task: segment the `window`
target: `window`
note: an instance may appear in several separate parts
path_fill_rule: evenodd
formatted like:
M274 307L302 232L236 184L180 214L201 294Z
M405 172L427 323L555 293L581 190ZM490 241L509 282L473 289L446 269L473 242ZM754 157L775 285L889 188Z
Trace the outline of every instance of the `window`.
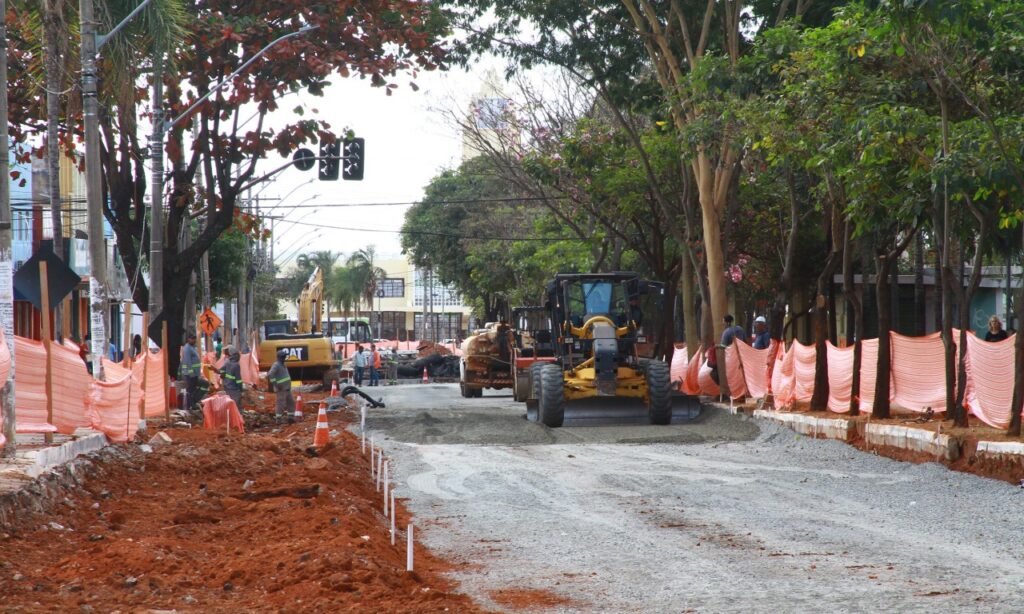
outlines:
M462 325L462 313L438 313L428 314L428 321L430 325L425 331L423 325L423 314L417 313L414 318L415 334L416 339L433 339L439 342L445 339L462 339L465 334Z
M415 270L414 274L413 305L419 307L423 307L425 297L424 282L426 282L428 298L432 299L427 303L432 305L434 309L438 310L444 307L457 307L462 306L462 297L454 288L440 283L435 276L428 271Z
M383 292L383 298L400 298L404 297L404 279L400 278L386 278L381 280L378 289Z

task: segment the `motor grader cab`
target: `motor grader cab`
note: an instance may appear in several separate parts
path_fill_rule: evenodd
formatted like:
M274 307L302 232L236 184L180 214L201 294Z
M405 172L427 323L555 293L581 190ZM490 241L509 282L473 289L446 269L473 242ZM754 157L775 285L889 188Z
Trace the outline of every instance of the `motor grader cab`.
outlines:
M664 284L641 279L638 274L629 271L603 274L558 274L547 287L547 308L550 314L554 360L530 365L530 391L527 399L528 415L533 412L539 421L550 427L563 426L566 403L594 397L636 398L645 402L652 424L669 424L672 416L672 400L669 367L665 362L654 358L660 348L656 336L663 307Z

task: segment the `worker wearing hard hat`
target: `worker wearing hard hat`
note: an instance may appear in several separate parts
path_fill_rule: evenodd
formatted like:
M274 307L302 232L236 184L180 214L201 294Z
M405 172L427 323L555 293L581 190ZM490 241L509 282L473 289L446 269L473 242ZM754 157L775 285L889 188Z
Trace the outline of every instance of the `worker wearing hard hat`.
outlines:
M227 358L223 366L220 370L220 375L222 376L225 393L235 402L236 407L240 410L242 409L242 392L243 388L241 376L240 363L240 354L235 346L229 345L224 348L224 354Z
M754 321L754 332L753 349L767 349L770 345L771 340L770 333L767 328L766 323L766 319L762 316L757 316Z
M288 354L287 350L278 350L277 359L267 374L271 389L276 393L276 415L279 421L283 422L290 419L289 413L294 404L291 389L291 377L285 364Z

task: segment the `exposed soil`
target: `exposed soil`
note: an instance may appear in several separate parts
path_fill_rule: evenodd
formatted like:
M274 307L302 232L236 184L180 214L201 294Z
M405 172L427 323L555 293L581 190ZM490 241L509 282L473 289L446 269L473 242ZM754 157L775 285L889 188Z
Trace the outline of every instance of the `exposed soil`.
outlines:
M1008 482L1016 485L1024 482L1024 458L1009 455L997 456L976 454L979 441L1020 441L1020 438L1007 436L1006 431L989 426L969 416L969 427L956 427L951 420L944 420L944 412L925 420L921 413L905 413L886 419L879 419L869 415L849 416L828 411L810 411L804 406L796 408L798 412L819 418L832 419L844 419L856 423L861 433L865 424L870 423L897 425L950 436L959 441L961 453L957 461L938 460L930 454L886 446L868 445L863 438L857 437L849 443L860 450L876 453L896 460L917 463L939 462L954 470ZM753 407L745 404L744 411L752 411Z
M417 544L414 573L406 573L405 527L412 518L399 503L397 545L392 547L381 495L371 483L369 457L360 453L360 440L343 429L339 413L331 413L332 442L318 453L309 450L316 416L286 427L233 436L196 429L165 429L174 441L145 454L136 446L121 446L98 457L81 492L49 513L22 517L0 534L0 612L176 610L180 612L301 611L480 612L468 597L455 593L453 584L442 575L450 566Z
M572 601L567 598L547 590L535 589L499 589L488 594L492 600L500 605L511 609L531 611L569 605Z

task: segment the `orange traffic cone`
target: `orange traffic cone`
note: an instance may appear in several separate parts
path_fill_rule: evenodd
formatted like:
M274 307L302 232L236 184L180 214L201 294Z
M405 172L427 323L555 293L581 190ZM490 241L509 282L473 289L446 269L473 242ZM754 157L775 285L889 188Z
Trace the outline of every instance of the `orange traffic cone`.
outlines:
M330 396L332 397L337 396L338 392L338 384L336 379L332 381L331 392Z
M301 420L304 416L302 407L303 401L301 395L296 395L296 401L294 413L294 420Z
M420 383L425 383L423 384L429 383L428 373L426 367L424 367L423 371L422 382Z
M314 435L313 447L321 447L325 445L329 442L328 420L326 410L326 403L322 401L319 406L316 428Z

